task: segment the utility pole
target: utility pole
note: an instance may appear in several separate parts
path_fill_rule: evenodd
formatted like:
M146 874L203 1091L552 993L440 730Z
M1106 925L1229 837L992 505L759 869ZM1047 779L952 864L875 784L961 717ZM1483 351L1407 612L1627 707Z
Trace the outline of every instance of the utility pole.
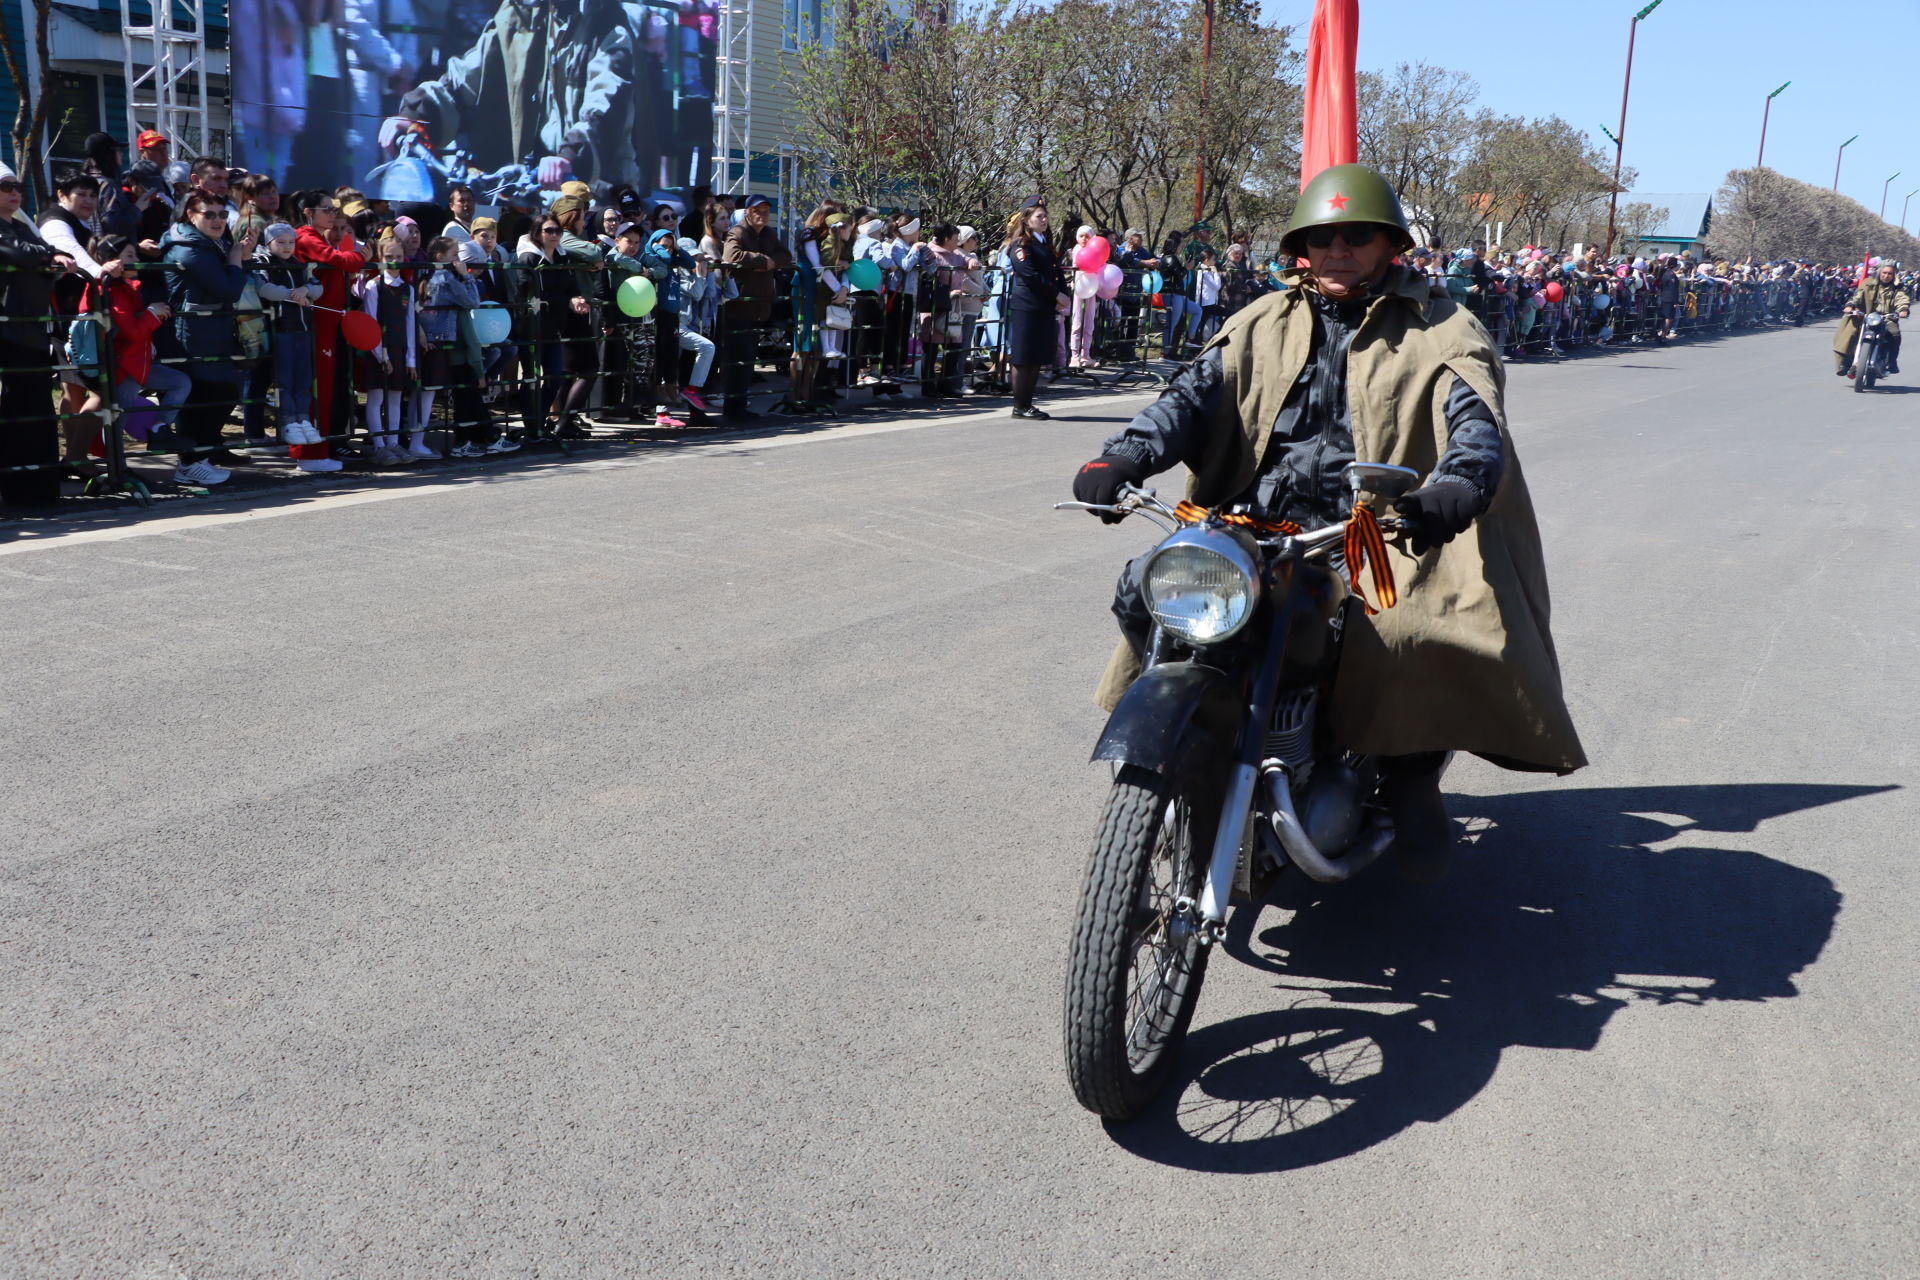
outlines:
M1787 88L1792 81L1783 84L1767 96L1765 106L1763 110L1763 123L1760 137L1759 154L1756 164L1756 168L1764 167L1764 152L1771 101Z
M1837 193L1841 163L1846 147L1852 144L1860 135L1856 134L1841 144L1837 154L1833 190Z
M1202 46L1202 74L1200 90L1200 115L1201 143L1197 149L1194 203L1194 222L1199 222L1204 217L1205 189L1205 132L1209 118L1209 85L1214 12L1214 0L1205 0L1203 11Z
M1610 257L1615 235L1615 223L1622 165L1628 101L1630 91L1632 62L1637 25L1659 6L1662 0L1653 0L1632 17L1630 28L1619 130L1616 138L1616 161L1609 203L1608 229L1603 257Z

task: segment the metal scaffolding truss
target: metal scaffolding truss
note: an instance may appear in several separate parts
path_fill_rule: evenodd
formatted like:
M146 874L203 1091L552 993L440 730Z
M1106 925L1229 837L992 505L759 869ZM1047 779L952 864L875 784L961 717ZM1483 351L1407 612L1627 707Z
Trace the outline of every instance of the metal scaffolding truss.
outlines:
M130 0L121 0L124 75L127 86L127 140L130 146L140 131L152 127L168 137L178 158L192 158L205 149L209 133L205 0L151 0L151 21L137 24Z
M751 56L753 45L753 11L756 0L720 0L714 117L715 140L713 171L710 184L713 191L740 194L746 190L749 170L752 91Z

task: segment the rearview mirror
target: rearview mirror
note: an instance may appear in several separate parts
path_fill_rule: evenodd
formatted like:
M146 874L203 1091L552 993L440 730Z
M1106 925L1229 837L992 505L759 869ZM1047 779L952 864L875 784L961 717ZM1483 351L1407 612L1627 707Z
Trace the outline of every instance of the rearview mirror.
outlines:
M1389 464L1361 462L1347 464L1342 473L1349 489L1356 494L1365 493L1392 499L1402 496L1420 485L1421 475L1415 469Z

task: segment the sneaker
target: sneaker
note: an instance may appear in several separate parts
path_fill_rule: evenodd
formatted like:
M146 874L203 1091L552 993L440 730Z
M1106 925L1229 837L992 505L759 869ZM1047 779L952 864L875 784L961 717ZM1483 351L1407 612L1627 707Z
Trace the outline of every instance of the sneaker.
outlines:
M220 484L230 479L230 472L208 461L201 461L177 465L172 476L177 483L208 486Z
M697 389L688 388L683 391L683 399L693 410L703 413L713 413L714 411L701 395Z
M410 443L405 451L412 458L428 460L437 460L442 456L422 440Z
M455 458L467 459L483 457L489 451L476 444L469 443L456 446L448 456ZM513 448L519 447L516 444Z
M336 472L343 469L344 464L333 458L307 458L296 460L296 468L303 472Z
M409 463L413 460L396 447L388 446L383 446L375 450L371 461L377 466L397 466Z
M683 428L687 425L684 420L671 416L667 411L661 411L654 417L654 426L664 428Z
M471 456L479 456L493 454L503 454L516 451L520 448L520 444L502 436L483 448L476 445L467 447L479 449L479 453Z

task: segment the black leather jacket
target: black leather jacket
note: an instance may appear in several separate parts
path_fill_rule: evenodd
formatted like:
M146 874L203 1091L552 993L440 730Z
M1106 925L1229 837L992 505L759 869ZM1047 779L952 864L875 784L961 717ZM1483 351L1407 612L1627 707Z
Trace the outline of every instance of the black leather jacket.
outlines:
M1310 355L1280 413L1252 488L1233 499L1265 517L1316 527L1346 518L1350 499L1340 473L1355 457L1346 392L1347 352L1364 313L1365 303L1341 304L1310 294L1314 327ZM1104 444L1102 453L1135 458L1154 473L1201 460L1214 425L1223 381L1219 350L1211 346L1175 377L1160 398ZM1471 485L1481 498L1480 510L1490 503L1505 467L1506 448L1490 407L1465 383L1456 377L1445 407L1450 440L1429 480L1450 477Z

